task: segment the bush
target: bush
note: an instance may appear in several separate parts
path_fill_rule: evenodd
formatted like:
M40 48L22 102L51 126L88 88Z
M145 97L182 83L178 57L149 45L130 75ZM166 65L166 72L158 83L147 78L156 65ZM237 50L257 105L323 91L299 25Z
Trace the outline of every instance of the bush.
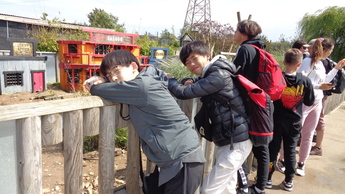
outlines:
M123 128L116 128L115 131L115 147L126 149L127 147L127 142L128 138L127 127ZM84 153L90 152L93 151L98 150L99 140L99 135L94 135L96 136L88 136L84 137L83 152Z

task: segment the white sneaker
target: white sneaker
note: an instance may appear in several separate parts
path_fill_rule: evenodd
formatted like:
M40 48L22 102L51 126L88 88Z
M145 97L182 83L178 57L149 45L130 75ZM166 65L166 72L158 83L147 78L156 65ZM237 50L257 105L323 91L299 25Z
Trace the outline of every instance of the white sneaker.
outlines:
M305 164L303 163L298 163L298 166L297 166L295 174L301 176L305 176Z

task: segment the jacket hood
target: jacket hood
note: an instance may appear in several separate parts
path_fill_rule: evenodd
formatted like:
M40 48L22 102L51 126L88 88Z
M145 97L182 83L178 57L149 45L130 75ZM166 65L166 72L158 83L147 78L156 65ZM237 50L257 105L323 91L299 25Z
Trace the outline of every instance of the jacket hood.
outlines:
M215 67L219 67L218 68L226 70L232 73L233 74L235 74L237 71L237 69L235 65L230 61L220 55L218 55L211 60L214 61L209 68ZM217 57L219 58L216 58Z
M251 39L246 41L245 41L241 44L252 44L258 46L260 48L265 48L266 47L263 41L264 40L258 39Z

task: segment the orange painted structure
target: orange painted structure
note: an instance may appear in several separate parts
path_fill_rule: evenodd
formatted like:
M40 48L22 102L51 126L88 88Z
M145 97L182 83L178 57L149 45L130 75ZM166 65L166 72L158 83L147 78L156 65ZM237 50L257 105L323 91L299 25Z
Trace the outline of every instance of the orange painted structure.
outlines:
M56 41L59 45L59 51L60 85L61 89L68 91L84 91L83 82L87 79L94 75L100 75L99 69L102 60L105 55L110 52L121 49L127 50L137 56L143 67L147 66L148 58L147 56L140 56L140 46L134 44L135 38L139 36L138 34L132 34L109 31L104 31L87 29L83 29L84 32L89 32L89 41Z

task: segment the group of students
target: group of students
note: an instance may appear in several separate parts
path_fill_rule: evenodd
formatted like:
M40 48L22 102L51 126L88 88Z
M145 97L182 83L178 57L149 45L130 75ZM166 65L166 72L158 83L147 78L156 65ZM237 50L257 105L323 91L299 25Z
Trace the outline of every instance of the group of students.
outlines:
M142 70L136 57L126 50L117 50L108 54L103 58L100 68L103 77L97 76L86 80L84 84L91 94L99 96L111 101L129 105L129 117L140 138L143 151L149 160L157 165L159 172L159 176L157 184L160 193L193 194L201 184L201 193L264 193L265 188L269 185L274 168L270 169L270 163L275 162L279 151L282 138L284 143L284 159L286 167L286 177L282 184L286 188L292 188L292 179L295 172L295 149L299 135L304 123L308 123L308 128L302 135L302 140L311 138L312 126L309 126L315 118L309 120L308 115L314 115L320 112L322 107L319 103L322 95L317 91L323 89L331 89L331 85L326 84L325 73L320 71L318 62L323 56L319 55L319 48L323 49L323 40L319 39L315 40L315 53L311 53L312 58L302 62L302 52L296 49L291 49L286 52L284 62L286 69L284 75L287 82L287 86L280 100L274 102L275 107L274 116L275 125L273 141L269 144L257 147L253 146L248 133L249 125L248 120L235 111L217 101L218 97L225 98L239 110L245 110L239 90L233 81L231 73L238 69L240 73L255 83L256 77L258 56L255 49L247 44L253 44L263 48L265 43L255 37L261 33L261 28L255 21L245 20L238 23L235 35L235 41L240 45L233 63L220 54L212 58L208 45L201 41L192 41L182 48L179 56L181 61L189 71L198 76L184 79L180 82L170 75L154 67L148 67ZM215 155L215 163L211 171L206 178L202 181L205 158L200 145L199 137L193 125L182 111L174 98L182 99L201 98L204 107L208 112L212 128L211 139L216 144ZM257 159L258 165L256 184L250 187L240 188L238 182L238 172L243 167L248 156L252 150ZM339 69L345 65L343 60L334 69ZM300 158L299 164L304 166L306 158ZM310 149L310 145L305 142L305 150ZM311 79L302 76L297 70L306 75Z

